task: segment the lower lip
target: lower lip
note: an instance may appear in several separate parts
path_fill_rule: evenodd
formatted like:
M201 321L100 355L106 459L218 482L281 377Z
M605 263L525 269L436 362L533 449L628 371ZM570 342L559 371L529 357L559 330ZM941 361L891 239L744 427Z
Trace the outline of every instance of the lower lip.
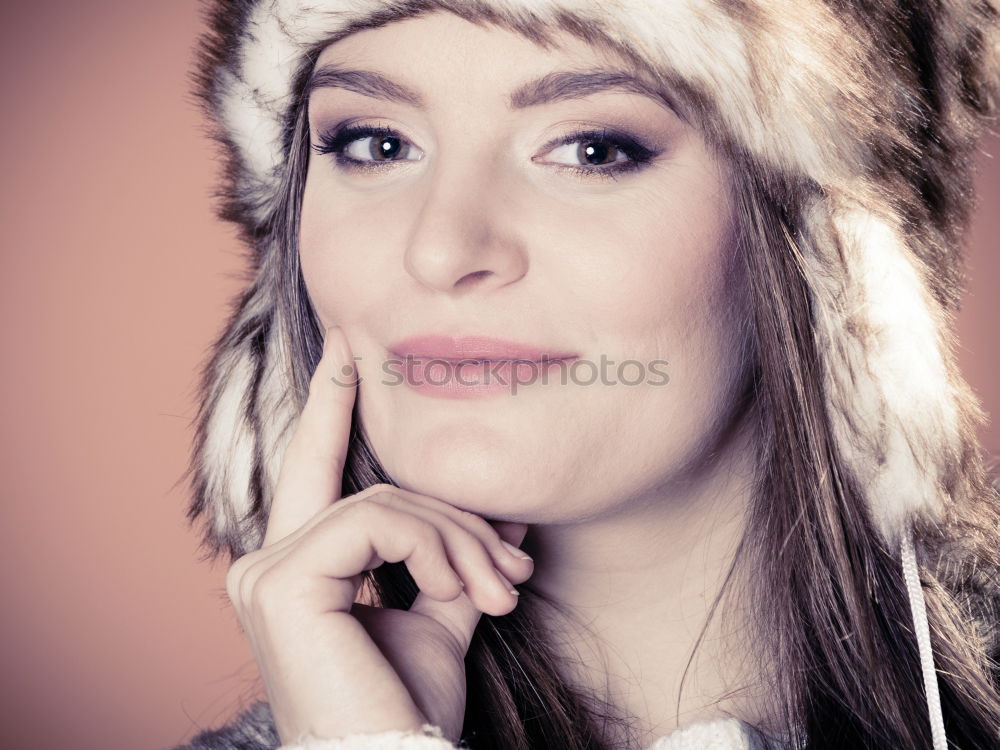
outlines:
M504 394L516 395L523 388L536 383L555 384L568 381L568 375L564 376L563 370L577 357L539 361L509 360L450 361L432 358L406 358L399 364L399 373L410 388L422 394L438 397L461 399L479 398Z

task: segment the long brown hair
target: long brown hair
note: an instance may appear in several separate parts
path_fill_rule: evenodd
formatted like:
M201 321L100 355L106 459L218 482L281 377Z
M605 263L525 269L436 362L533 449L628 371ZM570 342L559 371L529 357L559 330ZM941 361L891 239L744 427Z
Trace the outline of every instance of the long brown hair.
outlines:
M770 713L788 729L790 742L810 748L925 748L931 745L918 653L897 550L887 548L872 523L862 495L835 449L824 399L809 291L801 265L808 239L797 235L796 209L816 186L774 176L745 154L728 157L740 257L749 280L750 346L747 397L758 429L757 468L745 531L726 581L739 569L745 582L758 675L769 684ZM949 504L945 523L916 525L915 534L947 733L954 746L969 750L996 748L1000 739L1000 498L973 456L962 468L973 490L961 504ZM473 749L603 748L613 729L630 736L630 722L602 697L584 694L563 680L545 615L555 605L527 582L516 610L503 617L482 616L467 657L468 698L463 737ZM282 292L275 318L259 321L260 333L280 325L296 397L302 401L322 348L322 330L308 297L298 262L298 225L310 147L304 88L310 65L297 78L298 99L288 128L283 203L265 236L248 239L277 246L259 279L273 274ZM346 495L380 482L394 483L375 456L356 418L343 482ZM368 583L381 606L407 608L418 591L404 564L387 564L369 573ZM474 21L500 22L473 4L437 3ZM544 39L535 27L513 29L542 44ZM566 27L593 40L593 30L582 30L564 16ZM365 25L376 26L400 16L387 13ZM761 726L759 740L766 746L771 729ZM313 61L328 40L308 57Z

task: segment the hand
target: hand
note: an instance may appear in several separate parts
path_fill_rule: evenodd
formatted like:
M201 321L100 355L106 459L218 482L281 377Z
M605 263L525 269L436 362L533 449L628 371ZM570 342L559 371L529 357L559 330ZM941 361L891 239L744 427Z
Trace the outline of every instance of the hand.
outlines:
M514 555L500 540L519 545L528 529L524 523L491 522L434 498L388 485L377 485L342 500L341 485L357 385L350 348L339 326L327 330L322 358L312 377L308 399L283 459L262 547L236 560L227 574L226 587L257 662L282 744L296 743L306 733L323 739L358 733L417 729L426 722L439 726L451 741L460 737L466 696L464 659L481 612L497 616L511 612L518 601L507 581L522 583L532 574L533 562ZM403 560L421 592L409 611L377 608L357 601L365 570Z

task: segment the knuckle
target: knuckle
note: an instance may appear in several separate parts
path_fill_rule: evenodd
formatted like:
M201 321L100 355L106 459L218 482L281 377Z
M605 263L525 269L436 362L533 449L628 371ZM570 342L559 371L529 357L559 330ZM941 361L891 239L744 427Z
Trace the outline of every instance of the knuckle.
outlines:
M388 526L395 522L391 515L396 511L382 503L367 501L354 501L344 505L337 513L330 515L323 524L338 524L345 523L350 524L357 530L363 529L374 530Z
M371 486L362 493L366 498L387 497L391 497L396 495L399 489L393 485L385 483L379 483Z
M353 495L343 498L340 502L345 505L351 505L394 495L397 488L392 485L383 483L380 483L369 486Z
M467 527L472 529L488 539L499 538L499 535L493 527L482 517L475 513L465 510L459 510L459 516L463 524Z
M234 561L228 570L225 579L225 586L227 595L234 604L238 604L242 602L241 591L246 574L254 561L253 553L247 553Z
M373 493L366 498L370 506L399 511L400 510L406 510L408 506L406 501L399 491L399 489L390 485Z
M378 508L374 503L357 500L344 505L341 512L331 516L335 523L347 518L352 518L356 522L360 521L362 522L378 514Z
M413 517L413 523L412 530L409 531L413 536L418 545L422 547L436 546L442 543L442 535L440 530L436 525L425 519Z
M248 605L253 609L259 611L266 610L272 607L284 590L283 577L272 567L257 577L249 591L245 594Z

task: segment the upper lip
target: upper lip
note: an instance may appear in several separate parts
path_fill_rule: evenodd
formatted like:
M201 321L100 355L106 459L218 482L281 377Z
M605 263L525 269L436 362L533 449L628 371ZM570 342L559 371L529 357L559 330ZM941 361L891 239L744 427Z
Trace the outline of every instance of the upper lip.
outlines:
M506 360L541 361L546 360L575 358L577 354L553 349L549 347L532 345L514 341L478 335L455 337L443 335L418 335L399 341L389 347L390 351L400 357L415 357L441 359L450 361L473 360L485 360L489 361Z

